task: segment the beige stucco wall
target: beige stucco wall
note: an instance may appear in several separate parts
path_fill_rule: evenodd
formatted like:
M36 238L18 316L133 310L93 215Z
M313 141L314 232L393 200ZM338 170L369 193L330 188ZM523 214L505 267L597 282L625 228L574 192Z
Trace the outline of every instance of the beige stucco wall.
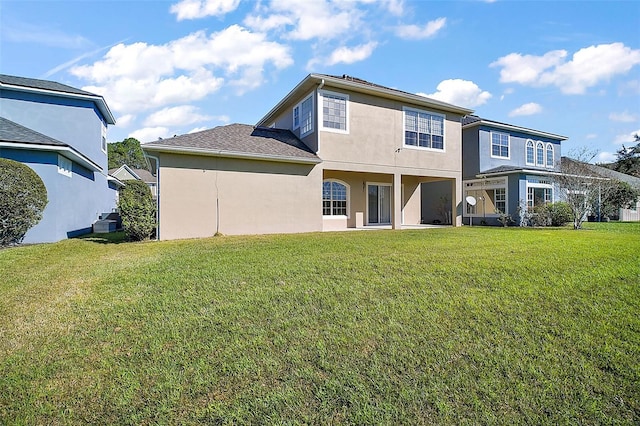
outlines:
M418 186L420 182L447 179L453 182L451 198L454 225L461 225L462 161L462 132L459 114L448 113L440 110L331 87L327 85L319 92L326 91L349 95L348 112L348 133L335 132L321 128L318 90L314 91L314 132L302 140L323 159L322 168L331 172L325 172L325 178L334 177L335 171L356 172L343 178L351 187L362 187L362 181L377 181L363 175L379 175L384 177L378 181L392 183L394 174L401 174L405 194L402 203L403 224L420 223L421 193ZM404 107L437 113L445 116L445 147L443 151L404 146ZM324 219L324 229L338 229L355 226L355 212L366 210L366 196L361 198L358 191L351 190L349 219ZM284 107L275 121L276 127L291 128L292 107L312 93L308 92ZM438 203L438 198L431 200L422 200L423 203Z
M160 154L160 202L160 238L164 240L212 236L217 232L228 235L241 234L289 233L318 231L322 230L321 203L321 191L322 171L318 166L286 163L168 154Z
M445 115L445 151L408 147L404 146L403 107L412 107L412 105L357 93L344 93L349 95L349 134L338 133L325 130L320 131L319 149L318 154L325 163L325 168L338 168L376 172L386 172L390 168L405 175L428 176L442 176L444 172L449 177L461 171L462 163L460 116L422 107L415 107L423 110Z

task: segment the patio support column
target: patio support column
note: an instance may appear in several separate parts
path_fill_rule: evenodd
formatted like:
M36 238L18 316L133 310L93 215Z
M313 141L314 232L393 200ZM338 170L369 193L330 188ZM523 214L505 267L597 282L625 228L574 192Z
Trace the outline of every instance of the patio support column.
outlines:
M402 206L401 193L402 195L401 186L401 173L394 173L393 178L393 206L392 225L392 229L401 229L402 221Z

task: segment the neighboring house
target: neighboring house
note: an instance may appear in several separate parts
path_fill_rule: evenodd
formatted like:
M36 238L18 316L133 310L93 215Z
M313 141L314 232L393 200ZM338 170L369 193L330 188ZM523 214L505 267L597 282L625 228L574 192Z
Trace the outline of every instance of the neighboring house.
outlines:
M93 224L101 214L110 212L115 206L116 189L121 183L116 179L107 177L106 129L109 124L116 123L104 99L100 96L56 82L4 75L0 75L0 157L16 160L30 166L42 179L47 189L48 203L44 211L42 220L25 235L24 243L52 242L90 232Z
M610 179L626 183L627 184L637 191L640 191L640 178L613 170L609 168L587 163L579 163L579 167L584 169L590 174L598 178ZM640 221L640 197L635 203L627 208L619 208L619 221ZM566 157L562 157L562 162L575 162L577 161Z
M157 199L157 179L152 173L147 170L143 169L136 169L130 168L126 164L116 169L109 169L109 175L116 178L121 181L132 180L139 180L145 182L150 189L153 199Z
M501 213L509 215L518 224L518 207L530 209L539 204L559 201L560 194L553 178L560 172L561 144L567 137L485 119L470 114L463 119L463 173L464 223L482 224L497 224Z
M254 126L235 124L143 144L142 149L158 170L159 238L166 239L210 236L216 234L251 234L318 231L385 225L398 229L404 224L419 224L447 216L456 225L461 225L462 164L461 117L473 111L439 101L366 82L352 77L309 74Z

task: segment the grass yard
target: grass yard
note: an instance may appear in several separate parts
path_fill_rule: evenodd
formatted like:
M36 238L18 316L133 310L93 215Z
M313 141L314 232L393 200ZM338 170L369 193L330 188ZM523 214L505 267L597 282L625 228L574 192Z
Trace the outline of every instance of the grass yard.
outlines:
M116 244L97 238L0 250L0 424L590 424L640 424L640 224L585 224L589 230L466 227L408 231L384 231L217 238L202 240Z

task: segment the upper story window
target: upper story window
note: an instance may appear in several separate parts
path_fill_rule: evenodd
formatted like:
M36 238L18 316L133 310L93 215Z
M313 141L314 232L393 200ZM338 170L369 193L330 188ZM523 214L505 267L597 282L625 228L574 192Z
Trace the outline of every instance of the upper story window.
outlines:
M347 205L348 197L348 186L340 181L332 180L325 180L323 183L323 216L348 216L348 211Z
M106 140L107 132L107 127L103 122L101 132L101 147L102 151L106 153L107 151L107 138Z
M333 131L348 133L348 103L349 99L348 95L332 92L324 91L320 91L320 95L322 99L322 116L321 120L323 129Z
M293 129L298 129L300 126L300 105L296 105L293 109Z
M72 177L72 161L69 159L61 155L58 155L58 173L68 177Z
M531 140L527 140L526 145L526 164L531 164L531 165L535 164L534 151L534 142Z
M310 96L300 103L300 136L303 136L313 131L313 98L314 97Z
M509 159L509 134L503 133L491 132L491 156L493 157L504 158Z
M553 148L552 144L548 143L546 147L546 166L549 167L553 167L554 165L554 155Z
M545 160L544 149L544 145L543 143L539 141L536 145L536 165L540 166L544 166L545 165L544 160Z
M404 110L404 145L425 148L440 150L444 150L444 115L406 108Z

